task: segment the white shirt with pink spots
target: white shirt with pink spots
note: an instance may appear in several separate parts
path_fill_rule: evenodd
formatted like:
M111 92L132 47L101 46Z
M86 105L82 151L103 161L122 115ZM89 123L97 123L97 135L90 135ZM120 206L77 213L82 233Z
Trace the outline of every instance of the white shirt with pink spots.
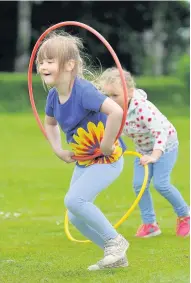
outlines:
M175 128L168 120L151 102L147 100L147 94L143 90L139 89L135 89L133 98L131 100L127 116L125 125L122 133L132 139L136 146L136 151L142 154L151 154L153 150L157 149L167 152L172 150L178 146L179 142L178 143L177 133Z

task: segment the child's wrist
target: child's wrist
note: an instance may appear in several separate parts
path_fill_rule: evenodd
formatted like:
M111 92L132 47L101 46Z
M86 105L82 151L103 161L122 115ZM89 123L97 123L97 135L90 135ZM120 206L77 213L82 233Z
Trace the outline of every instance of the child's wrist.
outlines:
M60 157L61 153L62 155L63 149L61 148L54 148L53 150L55 154L59 157Z
M152 158L152 162L155 162L159 159L156 157L151 155L150 157Z
M155 159L156 162L161 156L163 152L163 151L159 149L155 149L155 151L154 149L151 155L152 158Z

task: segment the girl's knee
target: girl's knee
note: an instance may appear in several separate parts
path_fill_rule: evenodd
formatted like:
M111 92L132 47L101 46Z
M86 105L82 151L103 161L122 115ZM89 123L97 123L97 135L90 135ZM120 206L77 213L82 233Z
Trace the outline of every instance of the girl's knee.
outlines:
M69 195L71 194L66 194L65 198L64 199L64 203L66 207L68 210L73 210L71 208L73 207L75 202L74 198Z
M79 198L75 196L73 196L67 193L64 199L64 203L67 209L72 212L76 212L77 213L80 208L81 202Z
M157 180L153 182L154 188L159 192L168 191L170 186L170 183L169 182L165 182L165 183L158 180Z

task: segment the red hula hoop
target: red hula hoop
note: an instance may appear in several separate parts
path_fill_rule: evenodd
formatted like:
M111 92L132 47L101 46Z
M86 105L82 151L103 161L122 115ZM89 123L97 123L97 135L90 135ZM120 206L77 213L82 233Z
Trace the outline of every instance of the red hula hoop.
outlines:
M128 93L126 84L125 79L121 65L117 56L115 52L111 46L108 42L101 34L91 27L87 25L80 22L72 21L68 21L64 22L61 22L50 27L43 33L42 34L37 41L34 47L30 58L28 72L28 87L30 100L33 112L37 122L42 132L47 139L47 136L44 128L39 117L35 104L34 98L33 95L32 78L32 74L33 66L37 51L39 47L41 42L45 37L47 34L56 29L61 27L68 26L77 26L85 29L94 34L106 47L109 51L113 58L116 64L119 71L123 89L124 93L124 98L123 117L122 121L121 126L117 135L116 140L118 139L122 132L125 123L127 112L127 97ZM95 154L87 157L82 157L74 156L74 159L77 160L83 161L93 159L99 156L101 152L99 152Z

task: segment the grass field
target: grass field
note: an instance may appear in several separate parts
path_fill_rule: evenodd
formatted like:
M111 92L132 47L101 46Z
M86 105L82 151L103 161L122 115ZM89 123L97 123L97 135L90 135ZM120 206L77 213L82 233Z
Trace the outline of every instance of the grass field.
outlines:
M66 237L63 230L63 216L64 212L63 199L68 187L72 173L73 165L67 165L54 156L48 144L40 132L31 113L20 115L0 115L1 134L0 145L0 283L32 283L59 282L126 283L189 283L189 239L176 238L175 232L176 217L170 205L152 187L152 192L159 223L163 232L161 236L149 239L137 239L133 236L141 222L138 208L134 211L126 222L118 230L130 241L130 247L128 253L129 267L125 269L111 270L106 270L99 272L87 272L87 266L94 263L102 257L102 251L92 244L77 244L69 241ZM114 223L127 211L135 197L132 189L133 157L126 157L124 170L120 177L105 191L97 198L96 202L111 221ZM172 181L180 190L187 202L189 202L189 149L189 117L170 117L179 132L180 145L179 158L172 175ZM71 231L75 237L84 238L71 226ZM132 144L129 144L129 149L133 149Z

